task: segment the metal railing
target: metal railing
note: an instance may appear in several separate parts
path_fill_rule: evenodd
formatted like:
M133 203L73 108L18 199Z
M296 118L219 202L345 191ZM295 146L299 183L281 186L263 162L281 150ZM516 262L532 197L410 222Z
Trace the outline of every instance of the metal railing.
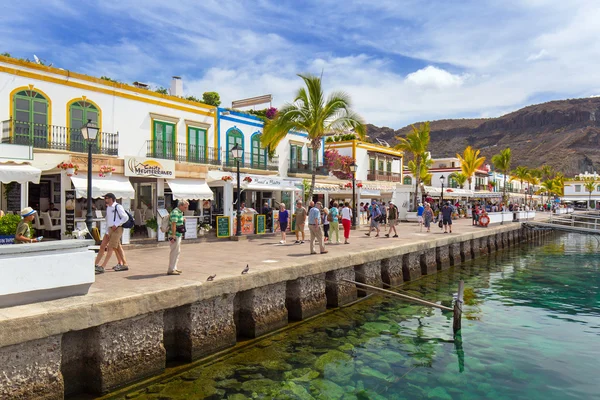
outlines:
M240 161L240 168L248 168L261 170L278 171L279 167L279 158L275 156L269 159L268 155L252 155L251 153L245 152ZM222 165L226 168L236 168L237 164L231 153L223 150L222 157Z
M218 149L203 146L189 145L185 143L181 143L158 140L146 140L147 153L147 157L165 159L183 162L187 162L201 164L221 165L218 157L219 153Z
M289 173L296 173L311 174L315 170L317 175L328 175L329 172L326 166L319 162L313 162L315 161L310 162L306 161L306 162L295 160L290 160Z
M7 143L31 146L35 148L72 151L73 152L86 153L88 149L87 143L83 137L80 129L70 128L59 126L11 120L2 121L2 143ZM119 133L99 132L97 140L92 147L93 154L118 155Z
M374 180L383 181L398 182L402 181L402 176L400 173L388 171L378 171L368 170L367 180Z

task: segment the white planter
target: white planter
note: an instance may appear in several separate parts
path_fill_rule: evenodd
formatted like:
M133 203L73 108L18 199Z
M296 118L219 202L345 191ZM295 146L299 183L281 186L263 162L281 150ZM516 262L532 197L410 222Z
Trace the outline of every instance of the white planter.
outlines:
M69 176L73 176L75 173L75 169L73 168L68 168L64 171L66 171L66 175Z
M197 231L198 235L199 236L204 236L206 231L202 229L200 229Z
M148 238L149 237L151 239L156 239L157 235L157 231L153 229L147 227Z
M405 218L406 221L411 222L418 222L417 212L407 212Z
M112 172L105 172L104 174L103 172L103 177L107 177L107 178L112 176Z

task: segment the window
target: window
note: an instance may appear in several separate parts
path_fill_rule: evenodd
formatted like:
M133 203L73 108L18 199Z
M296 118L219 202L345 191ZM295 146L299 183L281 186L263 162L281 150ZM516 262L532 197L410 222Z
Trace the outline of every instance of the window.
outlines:
M575 192L581 192L581 185L575 185Z
M369 172L371 173L375 173L376 171L376 162L375 158L370 158L369 161Z
M188 160L194 162L206 162L207 148L207 133L206 129L199 128L193 127L188 127L187 138L187 154Z
M598 187L597 185L596 191L600 192L600 184Z
M389 173L393 172L392 171L392 161L388 160L386 164L386 171Z
M412 178L409 176L405 176L403 180L403 184L406 185L412 185Z
M33 145L36 147L46 147L48 139L48 111L49 107L48 100L40 93L34 90L24 90L16 93L13 98L14 106L14 134L16 143L21 144Z
M234 127L229 129L226 134L226 141L227 145L226 152L226 160L228 165L232 165L234 161L232 156L231 151L236 144L244 150L244 142L243 133L238 129ZM240 161L240 167L244 162L244 158L245 154L242 152L242 158Z
M307 148L307 163L309 167L309 170L312 171L314 167L312 164L312 159L313 153L312 148L308 147Z
M153 156L160 158L171 159L175 159L176 153L175 149L176 143L176 133L175 124L156 120L153 120Z
M267 152L265 148L261 144L261 133L255 133L251 138L251 167L253 168L264 169L266 166Z
M383 172L384 170L384 161L382 160L378 160L378 170L379 172Z
M302 154L303 146L295 144L291 144L290 147L290 158L291 168L298 169L300 162L301 164L303 159Z
M88 119L98 126L99 126L99 111L97 107L88 101L80 100L82 101L76 101L70 104L69 109L69 133L70 147L72 151L81 152L85 152L86 150L84 139L81 133L81 127L87 123Z
M448 182L448 186L452 188L458 188L458 185L454 177L450 176Z

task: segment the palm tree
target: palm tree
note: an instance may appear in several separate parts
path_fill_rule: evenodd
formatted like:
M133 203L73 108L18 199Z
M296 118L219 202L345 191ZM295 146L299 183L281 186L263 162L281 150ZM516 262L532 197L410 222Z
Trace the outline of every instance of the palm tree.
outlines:
M542 165L540 168L540 169L542 173L542 178L544 178L546 180L552 179L554 174L554 171L552 167L548 165Z
M426 185L430 185L431 183L432 175L429 171L433 163L433 161L430 157L429 153L424 153L423 157L421 162L419 175L422 183ZM407 166L413 177L417 175L417 166L414 160L408 162Z
M523 189L523 182L525 182L529 179L530 175L529 169L527 167L523 166L518 166L512 173L511 181L514 180L519 180L521 189Z
M507 148L492 157L492 162L495 168L503 172L504 178L503 197L503 201L506 205L507 202L506 189L506 179L508 174L509 174L511 162L511 148Z
M418 197L418 192L421 180L421 165L426 155L430 140L430 129L429 122L421 123L418 128L412 125L412 132L405 137L397 137L399 142L395 147L396 149L411 153L414 157L415 171L415 191L413 197L413 204L415 208L418 203L417 201Z
M462 173L466 175L469 185L469 189L471 188L472 178L477 170L478 170L485 161L485 157L479 157L480 153L480 150L474 150L471 146L467 146L462 156L458 154L455 154L459 160L461 164L461 169Z
M529 171L529 176L527 181L528 185L528 189L530 193L530 200L529 205L531 209L532 198L533 196L533 192L531 189L531 185L535 186L540 184L541 171L535 169Z
M366 132L366 127L361 117L351 109L351 100L349 95L340 91L332 92L326 99L323 92L321 78L313 75L298 75L304 82L306 86L298 90L293 103L286 103L278 112L275 118L266 123L261 139L262 143L269 148L274 148L291 130L307 132L312 151L312 159L316 161L323 137L328 134L347 131L352 129L358 134L359 138L364 139ZM308 198L312 198L314 189L317 169L315 164L312 169L312 175Z
M592 192L594 192L596 188L596 182L594 178L593 177L591 178L585 178L584 181L584 186L585 190L589 193L588 208L589 210L591 207L591 200Z
M468 178L465 174L461 172L457 172L450 175L450 178L454 179L454 180L461 189L463 189L466 182L467 182Z

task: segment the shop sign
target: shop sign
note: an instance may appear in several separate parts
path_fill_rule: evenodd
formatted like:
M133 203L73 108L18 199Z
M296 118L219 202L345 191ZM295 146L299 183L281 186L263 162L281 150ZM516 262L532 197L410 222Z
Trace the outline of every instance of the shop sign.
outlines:
M256 215L256 220L255 224L256 228L256 234L264 234L266 231L266 215Z
M175 178L175 162L172 160L167 160L148 158L126 156L124 161L125 167L125 176L134 177L149 177L170 179Z
M68 232L73 232L75 229L75 220L76 198L76 190L65 190L65 230Z
M230 218L227 216L217 216L216 219L216 234L218 238L223 238L230 237Z

